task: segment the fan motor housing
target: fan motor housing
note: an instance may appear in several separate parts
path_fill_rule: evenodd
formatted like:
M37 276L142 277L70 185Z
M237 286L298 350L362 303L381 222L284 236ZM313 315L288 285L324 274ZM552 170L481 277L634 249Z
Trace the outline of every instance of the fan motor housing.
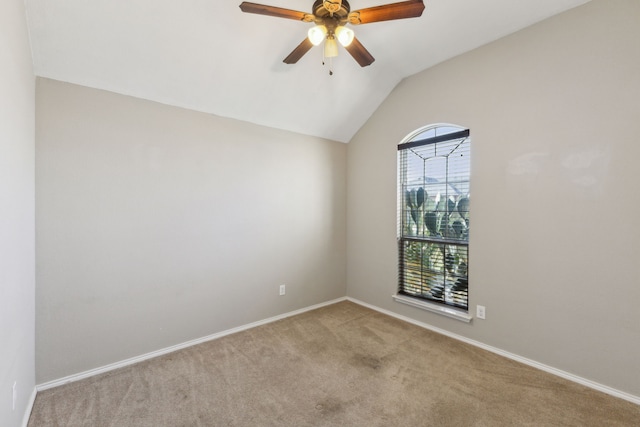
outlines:
M313 5L313 14L318 18L323 19L332 17L330 11L325 8L323 0L316 0ZM350 6L347 0L342 0L339 10L333 13L333 19L336 19L338 21L346 20L349 14L350 10Z

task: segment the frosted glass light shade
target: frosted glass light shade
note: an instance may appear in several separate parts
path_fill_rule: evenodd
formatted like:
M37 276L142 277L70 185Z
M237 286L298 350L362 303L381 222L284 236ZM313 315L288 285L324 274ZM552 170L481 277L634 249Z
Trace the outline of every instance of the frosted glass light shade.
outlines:
M338 56L338 49L336 39L333 37L331 37L326 40L324 48L324 56L328 58L334 57Z
M353 30L350 29L343 26L340 26L336 28L335 33L338 39L342 46L346 47L350 45L354 38L354 34Z
M325 39L327 32L327 30L325 26L316 26L311 28L310 28L308 32L308 38L314 46L316 46L320 44Z

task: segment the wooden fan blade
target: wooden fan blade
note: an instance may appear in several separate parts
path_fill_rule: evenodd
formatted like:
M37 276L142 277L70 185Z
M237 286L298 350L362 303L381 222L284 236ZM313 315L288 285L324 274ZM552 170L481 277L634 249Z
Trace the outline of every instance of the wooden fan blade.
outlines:
M242 2L240 5L240 9L244 12L264 15L310 22L314 20L314 15L299 11L259 4L248 2Z
M354 25L371 23L376 22L417 17L421 16L425 7L422 0L410 0L401 2L378 6L359 10L349 13L348 18L349 22Z
M345 48L358 63L362 67L370 65L376 60L360 42L357 38L354 38L351 44L345 47Z
M289 64L293 64L297 63L299 59L307 53L313 46L312 42L306 37L282 62Z

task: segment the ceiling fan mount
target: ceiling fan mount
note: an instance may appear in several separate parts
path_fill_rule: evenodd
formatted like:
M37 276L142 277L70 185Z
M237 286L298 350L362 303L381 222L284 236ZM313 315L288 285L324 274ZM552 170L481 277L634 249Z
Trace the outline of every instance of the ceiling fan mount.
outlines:
M334 36L337 28L345 25L350 11L350 4L345 0L340 2L336 1L333 2L325 0L316 0L313 5L314 21L316 25L325 27L327 31L326 37L330 38Z
M421 16L425 7L422 0L410 0L357 10L352 12L348 0L315 0L312 7L312 13L308 13L272 6L246 2L240 3L240 9L244 12L297 20L309 23L315 23L316 27L309 30L309 37L304 39L283 61L288 64L294 64L315 45L325 42L324 55L329 58L337 56L337 38L354 59L363 67L370 65L375 61L373 57L354 35L353 31L345 27L347 24L358 25L389 20L393 20L417 17Z
M330 17L339 21L346 21L350 11L350 5L346 0L338 1L318 0L314 2L312 9L314 16L319 19L323 19Z

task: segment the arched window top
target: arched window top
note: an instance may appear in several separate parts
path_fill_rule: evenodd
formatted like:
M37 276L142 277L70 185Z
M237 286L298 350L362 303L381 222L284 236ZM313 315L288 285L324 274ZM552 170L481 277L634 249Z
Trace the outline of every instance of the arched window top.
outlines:
M440 124L432 124L424 126L414 131L408 135L402 140L400 144L404 144L410 142L431 138L433 137L446 135L458 132L465 130L465 128L457 125L451 124L442 123Z

